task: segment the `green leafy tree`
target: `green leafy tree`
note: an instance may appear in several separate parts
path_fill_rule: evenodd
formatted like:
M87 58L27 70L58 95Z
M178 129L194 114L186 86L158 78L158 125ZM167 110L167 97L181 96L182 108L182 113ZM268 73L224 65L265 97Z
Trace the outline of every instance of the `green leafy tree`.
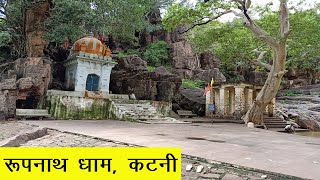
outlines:
M225 23L215 22L194 28L189 34L189 39L197 51L201 53L208 50L213 52L221 59L223 71L233 70L237 67L251 67L257 70L264 70L266 69L259 66L254 65L255 53L251 51L257 47L268 52L262 61L265 63L269 63L270 59L272 59L271 49L249 32L247 28L243 27L242 22L237 19L233 21ZM288 51L287 62L286 64L288 68L294 68L305 71L310 79L310 83L315 83L316 75L320 70L319 42L320 40L320 26L319 22L320 16L317 12L318 8L314 7L307 10L296 10L290 15L291 27L293 29L288 42ZM279 24L277 20L277 12L268 11L268 12L264 14L255 22L265 29L273 35L277 36Z
M183 32L187 32L196 27L205 25L214 22L222 16L229 13L232 13L241 18L244 22L244 27L264 44L272 51L272 65L271 65L262 61L267 54L267 50L259 49L250 50L250 52L254 52L258 54L258 58L251 60L269 71L268 77L262 89L244 117L242 118L246 123L251 122L258 124L263 124L263 113L266 107L276 95L280 87L282 77L286 73L285 66L287 54L287 41L290 33L289 14L289 10L287 4L287 0L279 0L280 3L279 14L277 18L278 24L276 33L270 32L266 29L252 17L251 0L233 0L229 1L219 0L208 0L210 1L198 2L195 6L182 3L176 4L167 9L168 11L163 20L165 26L168 30L172 30L180 26L186 26L186 30ZM249 36L245 35L245 40L250 42ZM245 31L240 33L246 34Z
M47 32L46 38L51 42L61 43L66 41L67 39L74 42L77 39L82 37L89 32L99 32L107 34L111 34L119 40L123 40L127 42L134 43L136 40L135 33L145 29L152 29L150 24L147 20L147 14L155 9L164 7L171 3L171 0L128 0L124 1L114 0L49 0L52 6L52 7L45 25ZM31 6L35 6L44 0L0 0L0 26L1 32L5 32L9 33L11 41L7 42L7 46L11 46L11 50L14 54L13 58L22 57L26 56L26 42L25 27L26 9ZM3 38L0 42L6 42L4 38L9 38L3 33L0 38Z
M158 41L149 45L145 52L144 53L144 58L150 65L155 66L166 65L169 61L169 52L170 46L164 41Z
M233 71L239 66L243 67L247 67L252 66L251 61L255 58L255 54L251 51L254 49L263 46L263 43L261 43L251 34L249 30L244 27L242 21L236 20L232 22L222 23L218 22L212 23L199 27L197 27L190 31L189 39L195 49L198 53L202 53L206 51L210 51L214 53L221 61L223 70L227 72L229 71Z
M95 0L91 1L85 0L55 0L54 7L48 22L47 21L48 33L48 38L50 41L62 43L67 38L73 41L81 37L88 32L98 32L107 34L111 34L119 40L127 42L133 43L137 40L135 36L136 33L145 29L151 28L152 25L147 21L147 14L154 10L170 4L171 0L128 0L124 1L114 0Z
M23 15L29 1L25 0L1 0L0 3L0 27L1 33L0 38L1 46L3 47L7 47L11 49L11 54L13 58L22 57L26 54L25 50L25 46L24 27L25 26L24 21L24 17Z
M320 47L320 26L319 22L320 18L317 7L309 10L303 11L298 11L291 15L291 23L293 31L290 37L290 41L288 43L288 61L287 66L291 68L297 68L306 71L308 74L310 82L308 83L315 83L317 73L320 72L320 55L319 51Z

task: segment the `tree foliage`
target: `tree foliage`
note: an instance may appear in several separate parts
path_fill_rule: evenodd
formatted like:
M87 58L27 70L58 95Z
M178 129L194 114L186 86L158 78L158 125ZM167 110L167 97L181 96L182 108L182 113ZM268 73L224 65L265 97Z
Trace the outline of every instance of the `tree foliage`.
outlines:
M0 27L1 33L0 38L1 46L3 47L7 47L11 49L11 53L13 57L21 57L25 55L24 38L24 24L23 17L24 8L22 7L26 6L29 1L25 0L1 0L0 3Z
M294 13L291 17L291 22L293 29L291 39L288 43L288 61L287 65L292 68L298 68L307 71L310 78L312 84L315 80L315 73L320 72L320 55L319 51L320 47L319 43L320 41L320 23L319 25L320 16L317 12L317 9L311 9L306 11L301 11Z
M251 51L258 47L262 50L266 50L268 52L263 61L269 63L272 54L269 47L249 32L249 30L243 26L242 22L236 19L231 22L222 23L220 22L215 22L193 29L188 36L190 41L198 52L203 52L208 50L213 52L222 60L222 67L226 70L232 70L239 66L246 67L252 66L255 70L263 70L261 67L253 65L251 62L257 55ZM319 25L320 16L317 12L317 8L316 7L306 10L294 11L291 15L291 22L292 32L289 38L288 45L288 53L287 68L296 68L307 71L311 79L314 78L316 72L320 72L320 55L319 51L320 31L320 23ZM277 13L269 11L261 16L257 23L275 37L279 37L279 23Z
M155 66L165 65L168 63L169 57L169 50L170 46L164 41L158 41L151 44L150 44L144 53L144 58L150 65Z
M135 34L140 31L146 29L152 30L158 27L153 27L148 21L147 14L156 9L161 8L170 4L172 0L127 0L123 1L115 0L50 0L52 3L52 8L49 13L48 20L42 25L47 29L46 39L50 42L61 43L67 40L74 42L77 39L82 37L89 32L111 34L119 40L122 40L129 43L134 43L136 40ZM2 33L0 36L0 42L2 46L10 47L14 58L26 56L25 47L25 10L31 6L36 6L39 2L43 2L45 0L0 0L0 29Z
M147 14L156 9L169 4L171 0L124 0L126 1L113 0L55 0L55 4L48 22L47 21L48 33L48 40L55 42L63 42L67 38L72 41L73 41L82 36L88 32L98 32L107 34L111 34L120 40L124 40L127 42L135 42L135 33L146 29L150 29L151 24L147 20Z

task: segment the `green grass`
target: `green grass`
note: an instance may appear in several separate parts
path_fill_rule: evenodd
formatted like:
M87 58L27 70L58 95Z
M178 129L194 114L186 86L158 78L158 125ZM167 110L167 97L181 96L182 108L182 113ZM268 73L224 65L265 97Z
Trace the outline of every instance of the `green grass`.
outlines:
M124 53L120 52L122 53L118 53L117 56L120 57L127 57L128 55Z
M183 79L182 81L182 85L184 86L196 88L204 88L205 86L203 81L199 80L195 80Z
M151 66L147 66L147 70L149 71L153 71L158 67Z
M299 92L293 91L289 91L285 93L285 96L298 96L302 94Z

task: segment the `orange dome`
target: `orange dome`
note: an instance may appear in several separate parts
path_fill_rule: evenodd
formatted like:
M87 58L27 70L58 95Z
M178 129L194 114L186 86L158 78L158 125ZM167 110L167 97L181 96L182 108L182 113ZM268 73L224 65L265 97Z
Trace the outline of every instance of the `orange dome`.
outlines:
M71 50L71 55L76 53L83 52L87 53L100 55L105 56L110 56L109 50L106 47L100 40L94 37L90 36L79 39L75 42Z

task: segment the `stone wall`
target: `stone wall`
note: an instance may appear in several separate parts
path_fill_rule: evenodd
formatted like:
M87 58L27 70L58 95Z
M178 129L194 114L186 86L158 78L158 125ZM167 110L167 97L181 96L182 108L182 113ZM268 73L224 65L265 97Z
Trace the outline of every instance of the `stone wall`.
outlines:
M95 119L116 119L113 111L112 110L112 104L111 106L112 101L107 99L96 99L80 97L60 96L48 96L45 104L48 109L50 114L56 119L73 119L80 120L82 119L86 120Z
M124 106L125 105L144 105L143 112L148 112L148 108L156 109L156 112L160 115L169 116L172 108L172 104L168 102L148 101L144 101L124 99L118 99L114 100L102 98L89 98L74 96L71 94L77 94L75 93L70 94L72 96L64 95L57 95L58 93L49 93L48 94L45 104L44 105L48 110L52 117L56 119L62 119L66 120L70 119L81 120L101 120L106 119L121 120L125 120L134 121L130 117L121 112L118 105ZM138 116L143 116L140 111L136 111ZM68 94L64 91L60 91L66 93L60 93L58 94Z
M14 117L15 113L17 96L17 91L16 80L13 78L9 79L6 79L1 82L0 83L0 114L3 114L4 117L1 118L3 118Z
M172 109L172 104L171 102L157 101L153 101L152 100L151 105L156 108L157 112L165 116L170 116Z

